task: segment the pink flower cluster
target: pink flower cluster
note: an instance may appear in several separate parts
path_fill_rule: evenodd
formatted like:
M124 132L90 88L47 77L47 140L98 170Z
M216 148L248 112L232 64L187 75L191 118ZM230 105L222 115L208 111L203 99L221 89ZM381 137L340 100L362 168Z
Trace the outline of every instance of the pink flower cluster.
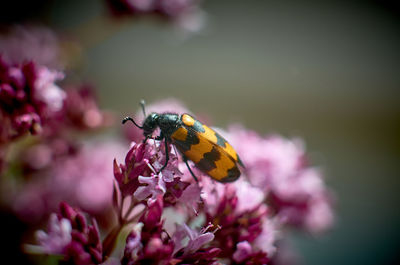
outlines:
M28 49L22 49L24 42L20 46L16 45L18 39L12 30L8 39L4 36L0 40L0 75L0 173L11 177L0 179L1 197L19 217L26 221L36 222L57 208L60 201L65 200L90 212L97 212L111 206L110 201L112 190L112 176L106 173L112 171L112 164L105 163L126 150L119 141L108 141L103 144L97 144L86 141L78 141L75 136L107 126L111 123L111 115L99 108L92 87L87 85L69 86L59 84L64 77L63 73L32 61L26 61L21 58L32 58L34 54L39 54L45 46L33 45ZM28 39L37 44L43 31L32 27L25 30L18 28L24 37L20 41ZM56 39L55 35L49 30L46 38Z
M11 206L21 219L33 222L39 221L49 213L57 208L60 201L65 201L71 204L91 213L100 213L111 207L111 202L113 189L112 166L111 162L114 156L121 156L126 149L122 144L114 141L86 143L76 146L72 143L68 143L61 139L55 139L55 140L34 145L21 153L21 158L24 162L22 166L25 171L25 176L29 177L12 196Z
M307 230L314 233L322 232L332 226L333 222L332 199L332 195L325 185L320 170L309 165L303 144L300 139L290 140L277 135L264 138L254 132L246 130L238 126L233 126L227 131L227 136L241 156L246 167L245 175L253 186L258 188L267 194L267 201L281 223L296 226Z
M39 66L32 62L21 64L23 65L11 65L4 61L0 55L0 116L2 123L0 130L0 145L5 144L28 133L37 134L41 132L44 125L48 120L54 118L62 109L67 94L55 83L64 77L61 72L53 71L43 66Z
M284 238L286 226L294 226L314 232L320 232L332 226L333 218L330 196L318 171L307 166L303 146L296 142L276 136L263 138L254 133L238 127L233 127L224 133L237 150L246 166L239 181L227 184L218 183L195 169L199 179L198 184L193 180L180 157L171 146L169 166L159 172L166 159L164 143L152 140L142 143L132 143L123 163L114 162L114 174L115 180L113 202L118 218L118 224L103 242L103 257L108 258L112 253L119 233L126 225L135 224L127 238L121 264L223 264L272 264L279 253L278 243ZM321 204L326 208L323 212L320 208ZM195 224L203 229L193 228ZM175 226L167 225L176 222Z
M61 69L64 63L61 59L61 55L62 53L59 40L51 29L44 27L28 25L15 25L0 33L0 53L2 53L5 61L11 63L21 64L27 61L33 61L40 65L57 69Z
M73 208L65 203L61 203L60 206L59 214L51 214L47 232L47 233L42 230L37 231L36 235L37 239L40 244L40 250L44 253L62 256L62 260L69 264L85 265L100 264L103 259L102 254L102 246L100 240L99 230L95 219L91 219L91 224L88 223L83 213L79 210Z
M107 0L109 5L114 14L119 15L136 15L153 13L172 18L183 14L190 11L198 6L200 0Z
M197 32L202 28L205 22L205 16L203 11L199 7L201 0L107 0L108 5L113 15L118 16L127 16L138 17L146 15L155 15L173 22L175 24L181 29L187 32Z

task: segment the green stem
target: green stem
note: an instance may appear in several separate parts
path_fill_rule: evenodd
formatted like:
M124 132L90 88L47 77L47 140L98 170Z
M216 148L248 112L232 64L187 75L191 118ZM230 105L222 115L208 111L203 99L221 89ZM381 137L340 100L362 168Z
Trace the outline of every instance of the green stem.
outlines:
M103 247L103 259L104 261L108 259L115 248L118 236L122 229L123 229L124 225L119 224L119 225L113 228L103 241L102 245Z

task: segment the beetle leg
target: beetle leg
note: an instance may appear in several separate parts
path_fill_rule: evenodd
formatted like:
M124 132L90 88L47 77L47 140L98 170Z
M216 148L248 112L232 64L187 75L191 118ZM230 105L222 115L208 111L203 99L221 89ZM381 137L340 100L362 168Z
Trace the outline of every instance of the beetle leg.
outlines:
M152 138L149 136L145 136L145 138L144 138L142 143L146 143L149 138Z
M156 137L154 137L150 135L145 136L145 140L144 138L143 143L147 141L149 139L151 139L159 141L163 139L164 137L162 133L160 133L160 135Z
M197 183L198 183L198 179L195 175L191 169L189 165L186 157L184 156L183 155L183 159L189 171Z
M158 140L157 138L161 137L160 140L163 138L164 138L165 142L165 151L166 159L165 163L161 169L160 172L166 167L169 161L169 157L168 142L167 138L165 137L162 137L161 133L160 136L159 136L155 139Z

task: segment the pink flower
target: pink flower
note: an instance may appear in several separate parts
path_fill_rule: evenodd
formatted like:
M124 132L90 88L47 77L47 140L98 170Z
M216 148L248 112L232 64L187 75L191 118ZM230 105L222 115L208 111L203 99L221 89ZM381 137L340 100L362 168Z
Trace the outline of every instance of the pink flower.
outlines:
M332 201L330 193L326 187L321 174L319 170L308 166L304 146L300 140L291 140L285 139L279 136L261 137L254 132L248 131L239 127L232 127L226 135L241 157L246 167L244 175L250 180L251 184L261 189L266 193L271 206L276 212L277 217L284 223L304 228L313 232L319 232L330 227L333 223Z
M112 14L116 17L125 17L129 16L133 17L154 16L160 17L167 22L171 23L184 33L194 33L200 31L204 26L206 18L205 13L199 6L200 0L107 0L108 5Z
M234 264L269 264L269 258L268 258L266 253L264 252L259 251L259 252L253 250L252 246L247 241L243 241L237 244L237 249L233 255Z
M333 226L334 222L334 215L332 210L331 199L329 195L321 195L321 197L314 197L309 203L310 205L309 210L305 218L304 223L306 229L314 233L321 233L329 229Z
M122 15L137 15L145 13L151 12L155 9L155 4L157 0L107 0L107 2L110 8L112 13L117 16Z
M235 246L242 241L247 241L252 243L262 234L263 224L267 219L268 208L264 205L260 204L256 207L240 212L236 211L238 204L238 197L235 188L227 185L225 188L224 194L219 200L215 211L209 212L206 210L206 221L221 227L221 229L215 233L215 238L222 251L220 255L223 257L231 257L235 250ZM207 208L207 204L204 206Z
M213 240L214 236L212 232L207 232L209 227L198 232L189 228L186 224L180 226L176 226L176 230L171 239L165 232L164 227L164 221L160 219L163 212L163 200L161 194L156 200L150 203L147 210L143 214L139 220L141 225L135 227L128 237L122 261L122 264L139 264L143 263L150 264L192 264L196 263L203 264L215 264L217 254L221 251L216 247L203 248L208 244Z
M194 211L194 213L197 213L198 206L201 201L201 195L202 189L196 184L198 183L193 183L184 189L179 199L180 202L189 209Z
M133 15L154 14L158 14L168 18L178 17L184 14L192 9L197 7L200 1L198 0L147 0L149 1L141 0L108 0L109 7L114 15Z
M3 60L0 55L0 116L2 119L2 123L0 144L9 142L29 132L36 134L41 132L41 127L45 124L47 120L56 116L62 108L66 95L55 83L63 78L63 74L59 72L51 70L43 66L39 66L32 62L19 65L10 65Z
M38 231L37 234L40 249L46 254L57 254L62 255L64 261L76 264L99 264L103 261L101 243L96 221L92 218L92 224L88 224L82 212L76 209L74 209L66 203L60 203L60 212L58 215L52 214L50 220L48 234L42 231Z
M138 144L133 142L131 148L128 152L125 158L125 164L118 165L115 159L114 164L114 175L121 193L122 198L131 195L139 202L145 201L149 204L153 202L159 195L165 195L165 203L170 204L175 204L188 184L179 180L182 174L178 169L178 159L176 155L172 153L172 149L170 147L169 161L168 165L160 172L165 162L166 158L164 144L159 142L148 140L147 142Z
M172 260L179 263L184 264L192 264L196 263L205 264L214 264L217 262L216 258L222 250L216 247L204 247L213 241L214 237L214 232L207 232L207 230L214 226L210 225L199 232L190 228L185 224L182 225L176 225L176 230L171 240L175 243L174 254ZM189 241L185 244L183 244L183 240L187 238Z
M244 261L245 260L250 256L252 252L252 248L250 244L246 241L242 241L237 244L237 247L235 252L233 255L233 259L237 262L239 263Z
M61 110L63 106L64 101L66 97L66 93L59 87L55 83L55 82L64 78L64 74L58 71L50 70L43 66L38 68L36 74L36 78L34 82L35 91L34 98L36 100L43 102L46 104L49 112L57 112Z
M133 260L137 259L137 254L143 247L142 243L141 242L141 230L143 226L143 223L138 223L131 232L128 236L126 240L126 243L124 251L124 259Z
M253 244L253 247L255 250L264 252L268 254L268 257L273 257L275 254L277 249L276 245L281 236L280 233L281 226L278 221L278 220L266 217L262 219L262 228L261 232L255 240Z
M82 85L78 87L67 87L66 92L67 96L65 102L64 115L66 120L65 123L74 128L82 130L94 129L104 127L109 125L112 121L111 114L107 112L100 109L97 103L97 100L94 92L94 88L88 85Z
M261 251L257 252L253 250L251 246L247 241L243 241L238 244L237 249L233 256L233 260L232 264L236 265L239 264L251 265L252 264L261 264L263 265L270 264L270 260L265 252L261 252Z
M139 186L136 190L133 195L137 200L141 201L148 198L147 203L150 204L159 196L157 195L161 195L165 194L166 190L166 186L164 181L162 177L159 177L155 175L154 175L150 177L139 176L138 179L140 184L147 184L144 186Z
M153 147L147 144L143 143L140 144L132 143L132 146L126 155L125 160L125 164L118 165L115 158L114 161L114 176L118 184L121 191L121 195L124 197L133 194L136 190L140 184L138 178L141 174L143 176L147 176L151 175L150 160L153 154Z
M18 192L14 195L13 206L17 213L23 218L27 220L38 220L50 211L54 210L60 201L66 201L92 213L98 213L111 206L111 201L113 189L112 165L110 162L116 155L120 156L123 152L124 148L120 143L112 142L98 143L88 144L83 146L74 153L68 153L67 149L64 154L57 154L57 149L61 143L57 141L48 145L42 144L34 147L27 152L28 158L36 156L35 160L26 161L32 163L37 162L38 164L29 164L31 168L31 181L25 183Z
M127 246L124 252L124 256L121 262L123 264L136 264L140 263L155 264L161 264L170 258L173 250L173 244L167 235L163 230L163 221L160 219L163 211L163 201L162 196L158 196L157 199L150 204L147 209L140 218L139 222L143 224L141 227L140 233L136 230L132 231L127 240Z
M36 238L40 246L41 252L49 254L63 254L67 245L72 241L71 233L72 229L70 221L68 219L64 218L59 219L55 213L50 215L48 227L48 232L47 233L42 230L36 231Z
M204 232L208 229L203 230L199 232L190 228L185 224L180 226L176 225L176 230L172 238L175 244L174 254L183 248L183 255L185 255L193 253L200 249L204 245L210 243L214 238L214 234L210 232ZM190 239L185 247L182 242L186 238Z
M10 28L6 34L0 35L0 53L4 54L5 59L8 63L12 63L20 64L26 61L34 61L39 64L58 69L62 67L62 63L60 59L61 51L59 41L54 32L48 28L36 26L21 26L17 25Z

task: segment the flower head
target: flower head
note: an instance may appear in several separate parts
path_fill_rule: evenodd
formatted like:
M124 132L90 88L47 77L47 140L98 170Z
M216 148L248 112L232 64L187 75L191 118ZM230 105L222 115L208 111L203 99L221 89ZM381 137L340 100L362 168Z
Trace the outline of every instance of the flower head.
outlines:
M108 3L114 15L137 15L135 16L146 14L158 14L164 16L168 18L173 18L181 15L198 5L199 0L134 0L108 0Z
M125 158L125 164L118 164L114 159L114 176L118 184L122 198L132 194L137 201L146 201L150 204L160 195L165 195L166 204L174 204L181 195L188 184L180 180L181 173L178 168L178 157L172 152L171 147L168 148L169 152L169 160L167 166L161 171L162 168L166 161L165 148L163 143L149 141L139 144L133 143Z
M214 247L210 246L214 238L214 233L218 228L210 232L209 230L215 226L211 225L211 224L204 228L199 231L191 228L184 223L181 225L177 225L174 233L172 237L172 241L174 242L174 250L172 260L175 262L179 262L182 264L191 264L195 263L204 264L215 264L216 258L221 251L218 247Z
M262 137L254 132L238 127L232 127L227 134L232 143L236 148L246 166L245 174L249 179L251 184L262 190L268 195L267 199L269 203L282 223L299 227L304 228L312 232L320 232L330 227L333 223L332 199L329 191L326 187L321 173L318 169L308 166L307 159L304 146L300 140L291 140L278 136ZM318 214L314 213L319 210Z
M199 232L190 228L185 224L176 226L176 229L172 237L169 237L164 228L164 222L161 218L163 210L163 200L161 194L155 201L150 204L148 208L143 214L139 220L141 226L136 226L127 238L122 264L136 264L140 263L153 264L214 264L216 257L220 251L218 248L206 246L215 238L213 232L207 232L208 228L204 229Z
M45 254L57 254L62 255L64 261L73 263L74 264L99 264L103 261L102 250L98 228L95 220L92 218L92 224L88 224L87 221L82 212L72 207L65 203L60 203L60 211L58 215L52 214L50 218L48 232L38 231L37 233L37 237L41 251Z
M111 115L107 112L100 110L95 96L93 87L87 85L83 85L78 87L67 87L66 92L67 98L66 96L64 111L64 116L68 125L72 127L80 130L84 130L100 128L109 125L111 122Z
M50 217L47 232L40 230L37 231L36 234L37 241L39 242L40 248L43 253L54 254L60 254L64 253L67 246L72 240L71 233L72 229L70 220L63 218L59 219L55 213L50 215Z
M140 218L139 221L142 225L141 226L140 235L138 231L132 231L127 240L127 246L125 249L125 254L122 260L122 264L137 264L133 262L152 264L158 264L169 259L173 250L173 243L163 229L163 221L160 219L163 211L163 201L162 196L158 196L157 199L150 204L147 209Z
M28 60L31 60L45 66L59 69L63 65L60 59L61 51L58 38L54 32L48 28L36 26L23 26L17 25L9 28L6 34L0 35L0 53L4 54L5 60L9 63L16 63L21 64Z
M150 161L154 151L152 146L145 143L137 144L132 142L132 145L125 157L125 164L118 164L115 158L114 161L114 176L116 180L121 191L122 196L126 196L134 193L139 186L139 176L148 176L151 174Z
M25 176L30 178L21 184L18 191L12 197L12 204L14 209L20 217L29 222L37 221L50 212L56 209L60 201L65 201L92 213L99 213L105 209L111 207L111 201L113 189L112 164L110 161L116 156L122 156L124 148L120 143L111 141L100 143L87 143L78 148L60 139L56 139L47 143L34 145L21 154L24 160L23 168L25 171Z
M268 264L270 260L267 256L267 253L260 251L254 251L251 245L247 241L243 241L237 244L237 248L234 254L233 255L233 264L244 264L248 265L253 264Z
M62 108L66 95L64 91L55 83L63 78L63 74L57 71L51 70L43 66L38 65L32 62L25 63L21 65L13 65L6 63L0 55L0 117L2 117L2 123L0 144L9 142L29 132L34 134L41 132L41 129L48 119L56 116Z

